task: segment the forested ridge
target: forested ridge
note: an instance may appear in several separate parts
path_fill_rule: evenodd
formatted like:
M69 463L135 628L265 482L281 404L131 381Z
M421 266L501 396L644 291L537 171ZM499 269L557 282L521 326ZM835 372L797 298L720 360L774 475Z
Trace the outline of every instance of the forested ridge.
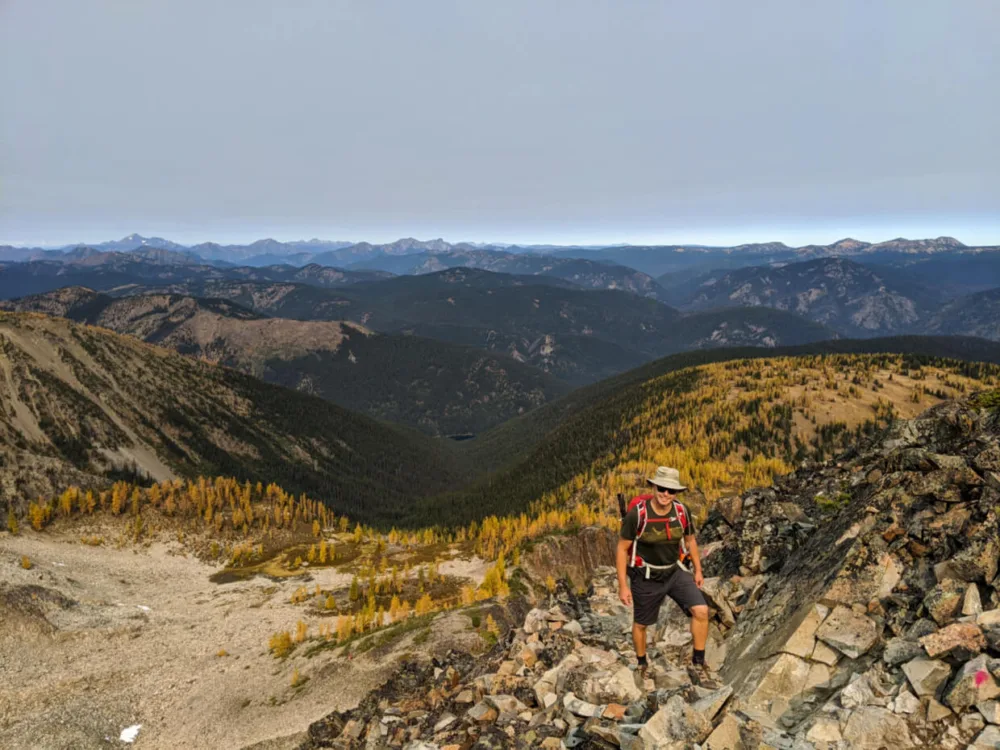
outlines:
M79 287L67 287L53 292L0 303L0 308L20 312L39 312L102 327L200 359L233 367L266 381L315 395L348 409L435 435L479 433L568 392L571 386L538 369L499 352L410 335L377 333L356 323L270 318L230 300L193 297L167 293L115 297Z
M400 427L392 427L311 396L271 385L234 370L204 363L100 329L38 315L0 313L0 443L5 451L0 471L5 497L22 503L41 493L85 480L97 488L126 469L153 479L225 474L255 481L278 482L290 492L311 492L337 511L390 521L414 495L429 494L454 484L458 475L451 455L437 442Z
M994 343L947 337L828 342L781 350L785 355L814 350L795 359L756 349L689 353L668 358L580 391L476 439L457 444L390 427L309 396L262 383L241 373L191 360L102 330L30 314L0 314L6 388L0 430L10 457L0 469L0 480L20 505L73 484L98 490L125 473L156 479L231 476L240 481L275 483L292 493L308 493L336 513L383 528L457 527L494 515L499 518L572 507L581 498L609 507L615 493L641 487L643 476L659 464L675 465L707 500L771 479L805 458L823 458L900 414L914 414L938 400L994 381L997 367L921 354L832 354L852 350L910 350L1000 360Z
M752 358L705 364L630 383L568 415L522 459L465 489L421 502L419 512L425 518L463 517L472 507L478 512L514 512L528 506L559 507L582 499L612 509L616 493L638 491L658 464L678 467L682 476L708 503L722 495L766 484L804 460L824 460L901 416L913 416L940 400L997 384L1000 365L909 354L838 354Z

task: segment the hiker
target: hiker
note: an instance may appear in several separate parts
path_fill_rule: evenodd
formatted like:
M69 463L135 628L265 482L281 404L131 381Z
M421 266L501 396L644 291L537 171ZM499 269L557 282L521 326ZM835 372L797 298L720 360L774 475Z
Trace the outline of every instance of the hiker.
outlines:
M648 668L646 652L647 628L657 622L661 604L668 595L690 617L694 651L688 673L695 684L710 688L719 687L705 664L705 648L708 632L708 606L700 589L704 581L695 534L696 528L688 507L677 498L687 487L679 483L679 471L674 468L660 466L648 481L653 487L653 494L634 497L622 520L616 559L620 601L633 609L632 633L637 660L637 683L641 685Z

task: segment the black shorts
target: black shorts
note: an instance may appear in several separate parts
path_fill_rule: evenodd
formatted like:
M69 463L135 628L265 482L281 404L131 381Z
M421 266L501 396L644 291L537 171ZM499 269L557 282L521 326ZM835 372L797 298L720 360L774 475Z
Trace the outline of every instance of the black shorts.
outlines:
M659 616L659 610L664 600L668 595L689 617L693 606L708 605L702 593L697 586L691 573L679 567L664 578L655 578L652 570L650 579L645 579L645 569L629 568L630 587L633 599L634 623L646 626L655 625Z

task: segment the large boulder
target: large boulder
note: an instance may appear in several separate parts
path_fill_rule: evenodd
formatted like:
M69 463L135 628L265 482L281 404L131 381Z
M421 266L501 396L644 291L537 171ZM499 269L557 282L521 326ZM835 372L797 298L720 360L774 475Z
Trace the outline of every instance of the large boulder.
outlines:
M635 674L627 667L623 665L610 672L601 671L594 674L587 679L582 694L587 700L599 703L622 703L627 704L640 699L644 693L635 685Z
M725 686L717 690L712 691L695 701L691 706L696 710L704 714L709 721L712 721L732 694L734 690L729 686Z
M995 529L992 536L970 541L964 548L951 558L950 564L956 575L964 581L990 583L997 574L998 566L998 552L1000 546L995 536Z
M853 711L849 716L843 731L843 739L847 742L849 747L855 750L881 750L888 748L899 750L916 746L910 734L908 724L904 719L885 708L874 706L866 706Z
M1000 726L991 725L984 728L982 732L977 736L967 750L995 750L1000 747Z
M929 614L940 627L951 622L959 616L964 600L967 583L950 578L937 584L924 598L923 605Z
M817 630L829 613L829 608L819 604L815 604L809 610L806 616L782 647L781 651L803 658L810 658L815 650Z
M879 635L877 624L867 616L857 613L845 606L837 606L834 610L822 623L816 631L816 637L823 641L849 658L856 659L868 651L877 642Z
M993 699L1000 695L1000 687L989 669L989 661L985 655L981 655L964 664L958 671L954 678L945 691L943 702L957 712L963 711L976 704Z
M790 708L792 699L805 690L809 680L811 667L809 662L791 654L783 653L773 658L770 666L751 692L743 698L743 704L746 708L758 710L776 720Z
M712 724L704 714L696 710L686 703L682 697L675 695L664 704L639 731L639 737L643 739L646 748L658 750L681 750L690 747L691 743L701 743L712 731Z
M955 622L936 632L923 637L919 641L926 651L927 655L932 659L947 656L962 660L967 660L979 653L986 647L986 641L980 628L974 623Z
M914 659L903 665L902 670L917 696L937 696L941 688L951 676L952 671L950 666L944 661L921 658Z
M762 747L761 743L763 728L758 722L739 712L730 711L722 719L705 742L704 746L705 750L756 750Z

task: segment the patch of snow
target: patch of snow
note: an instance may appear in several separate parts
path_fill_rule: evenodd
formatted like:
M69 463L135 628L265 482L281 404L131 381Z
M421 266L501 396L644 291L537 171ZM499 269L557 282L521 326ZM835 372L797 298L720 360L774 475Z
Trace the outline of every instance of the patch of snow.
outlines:
M137 737L142 724L137 724L123 729L120 735L120 741L128 743L133 743Z
M146 612L151 611L151 608L147 606L143 605L136 605L138 609L139 609Z

